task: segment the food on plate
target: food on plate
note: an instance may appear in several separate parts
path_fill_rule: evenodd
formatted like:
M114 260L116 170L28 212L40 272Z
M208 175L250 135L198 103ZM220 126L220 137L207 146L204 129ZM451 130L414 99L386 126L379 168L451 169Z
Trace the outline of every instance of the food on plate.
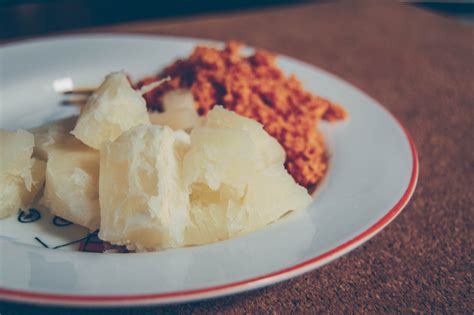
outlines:
M99 152L85 145L70 133L78 120L78 116L74 116L52 122L40 127L31 129L35 138L34 156L46 161L46 176L44 194L40 203L49 208L53 214L85 227L93 231L99 228L100 220L100 212L98 196L99 156Z
M100 238L113 244L126 245L129 250L146 251L208 243L247 233L275 221L289 211L302 209L308 205L311 199L304 187L298 186L284 168L280 150L275 151L272 163L264 164L262 143L272 143L271 138L257 123L216 106L209 114L209 121L205 121L204 126L194 128L189 135L181 131L174 131L165 126L137 126L124 133L114 141L107 141L101 150L100 181L99 191L101 212Z
M97 230L100 224L100 211L98 190L99 180L99 152L80 143L76 146L64 150L58 149L49 153L46 170L46 175L44 195L40 202L45 206L49 208L53 214L85 227L92 231Z
M258 152L257 163L258 167L270 166L274 164L283 164L285 160L285 151L275 138L271 137L264 129L262 125L256 121L239 115L234 112L225 109L221 106L215 106L206 116L203 125L207 127L218 128L232 128L247 131L252 140L253 141Z
M35 157L42 160L47 161L49 153L58 149L67 150L65 149L84 145L80 141L70 134L75 125L77 120L77 116L73 116L64 119L58 120L30 130L34 134L35 144L33 155Z
M144 95L150 110L163 111L165 94L176 89L189 89L194 96L196 109L200 115L204 115L216 104L222 105L227 109L260 122L268 133L279 141L286 153L285 166L298 183L312 190L323 176L327 168L328 160L323 136L316 128L320 120L334 121L346 118L346 112L338 105L305 90L299 80L294 76L286 76L278 66L274 55L262 50L257 50L254 54L247 56L239 53L240 45L234 42L228 42L224 49L204 46L198 46L188 58L177 61L166 68L159 75L146 78L138 83L138 88L167 76L171 79L152 91Z
M85 144L95 149L100 149L101 144L107 140L114 140L123 132L135 126L150 123L144 100L140 92L133 89L124 72L116 72L108 75L104 81L94 94L90 96L82 112L72 133Z
M41 203L50 209L53 214L85 227L93 231L98 229L100 225L99 184L99 173L100 155L97 149L105 142L114 139L133 126L150 124L144 100L141 95L148 87L138 92L132 89L126 75L122 72L115 72L107 76L102 84L98 89L89 99L79 117L72 117L51 123L41 127L33 129L36 141L35 154L40 158L47 161L45 190ZM152 87L161 83L157 82Z
M100 165L100 187L99 191L101 211L100 238L114 244L125 245L130 249L142 251L163 248L184 246L184 231L189 221L189 200L188 193L182 178L182 161L184 153L189 145L189 135L182 131L173 131L169 127L141 125L127 131L114 141L107 141L101 150Z
M149 117L151 124L167 126L174 130L181 130L190 131L201 123L201 119L197 114L195 110L181 109L160 113L156 112L150 112Z
M146 78L133 87L125 72L115 72L106 76L102 84L88 99L79 116L59 120L31 130L33 134L20 130L16 132L1 131L2 158L0 170L0 217L6 217L20 208L27 209L35 197L55 215L98 232L101 240L139 252L205 244L249 233L277 220L289 212L303 209L312 201L309 194L325 173L328 161L323 136L316 128L320 120L334 121L345 118L346 113L340 106L306 91L294 76L287 77L278 67L272 54L258 49L253 55L245 56L239 53L240 45L230 41L223 49L198 46L188 59L176 61L157 76ZM44 183L43 198L36 197Z
M193 94L189 90L185 89L175 89L177 90L170 91L163 96L163 111L166 112L172 111L178 109L193 109L195 112L195 103Z
M0 154L0 218L4 218L16 213L20 208L26 211L43 185L45 174L45 162L32 158L34 143L34 138L32 134L24 130L20 130L13 132L0 129L0 145L1 149Z
M281 148L275 149L278 144L255 122L216 106L208 114L203 127L195 128L191 133L191 147L184 157L183 176L190 193L190 217L192 223L186 231L186 244L195 245L217 241L248 233L271 223L290 211L303 209L310 203L311 198L305 188L299 186L284 168ZM270 148L275 151L266 151ZM268 163L262 161L273 161Z
M194 106L194 99L189 90L182 90L178 89L167 93L164 97L163 101L164 107L164 112L150 112L149 117L152 124L163 125L168 126L174 130L182 129L183 130L190 131L191 129L200 125L202 120L198 114Z

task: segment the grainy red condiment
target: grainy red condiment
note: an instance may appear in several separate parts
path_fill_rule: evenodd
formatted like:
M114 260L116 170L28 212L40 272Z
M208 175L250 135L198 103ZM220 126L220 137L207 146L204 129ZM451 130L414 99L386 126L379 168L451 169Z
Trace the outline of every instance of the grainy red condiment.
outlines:
M228 42L224 49L201 46L196 47L188 59L178 60L156 76L146 78L138 83L138 88L168 75L172 79L145 95L148 109L162 111L162 96L168 91L179 88L190 88L196 101L196 106L200 115L206 114L215 104L219 104L242 115L256 120L263 124L266 131L278 140L286 152L286 168L298 183L312 190L325 173L328 161L323 136L316 128L319 120L335 121L346 118L346 113L342 107L305 90L299 80L293 75L287 77L276 64L275 55L260 49L250 56L244 56L239 53L241 45L235 42Z

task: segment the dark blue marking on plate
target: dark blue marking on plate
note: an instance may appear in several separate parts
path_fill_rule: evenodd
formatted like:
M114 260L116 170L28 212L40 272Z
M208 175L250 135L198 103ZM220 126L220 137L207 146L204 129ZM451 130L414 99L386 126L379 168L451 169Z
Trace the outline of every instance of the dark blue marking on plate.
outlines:
M41 238L35 237L35 240L39 242L43 247L48 248L50 247L40 239Z
M61 227L65 227L73 224L73 223L60 217L56 216L55 216L53 220L53 224L56 226Z
M37 221L41 219L41 213L37 210L33 208L30 208L28 212L21 210L18 217L18 221L21 223L29 223Z
M51 249L56 249L64 247L78 243L79 243L84 240L88 239L90 236L90 234L88 234L88 235L80 239L73 241L60 245L54 247Z

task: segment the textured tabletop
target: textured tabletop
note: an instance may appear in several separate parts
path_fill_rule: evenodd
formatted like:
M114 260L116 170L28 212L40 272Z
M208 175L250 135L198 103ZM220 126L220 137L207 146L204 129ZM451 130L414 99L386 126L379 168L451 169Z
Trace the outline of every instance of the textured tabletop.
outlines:
M213 312L237 313L252 312L335 313L432 312L473 313L473 249L474 131L474 27L407 5L394 2L379 1L316 4L251 11L164 21L151 21L107 27L88 31L127 32L191 36L221 40L238 39L248 44L265 48L300 59L335 73L372 96L398 117L414 138L420 158L419 183L412 200L398 218L372 240L345 256L324 267L279 284L246 293L213 300L181 305L114 310L71 310L30 306L5 303L0 305L0 314L28 314L32 312L56 313L153 314L160 312L204 313Z

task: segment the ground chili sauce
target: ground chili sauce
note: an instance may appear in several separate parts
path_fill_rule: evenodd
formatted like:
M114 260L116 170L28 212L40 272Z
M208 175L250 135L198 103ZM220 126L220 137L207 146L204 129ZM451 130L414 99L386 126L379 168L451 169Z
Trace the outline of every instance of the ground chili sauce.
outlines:
M197 46L188 59L178 60L157 75L143 79L136 86L140 87L169 75L170 80L144 96L149 110L162 111L162 97L166 92L179 88L186 88L191 90L194 96L198 113L204 116L216 103L239 114L256 120L263 124L266 131L280 142L286 152L286 168L296 181L311 191L325 174L328 162L327 152L322 135L317 129L318 120L334 121L344 119L347 115L342 107L305 90L300 81L292 75L287 77L277 65L275 55L263 50L257 50L253 55L247 56L240 54L241 44L231 41L222 50L214 47Z

